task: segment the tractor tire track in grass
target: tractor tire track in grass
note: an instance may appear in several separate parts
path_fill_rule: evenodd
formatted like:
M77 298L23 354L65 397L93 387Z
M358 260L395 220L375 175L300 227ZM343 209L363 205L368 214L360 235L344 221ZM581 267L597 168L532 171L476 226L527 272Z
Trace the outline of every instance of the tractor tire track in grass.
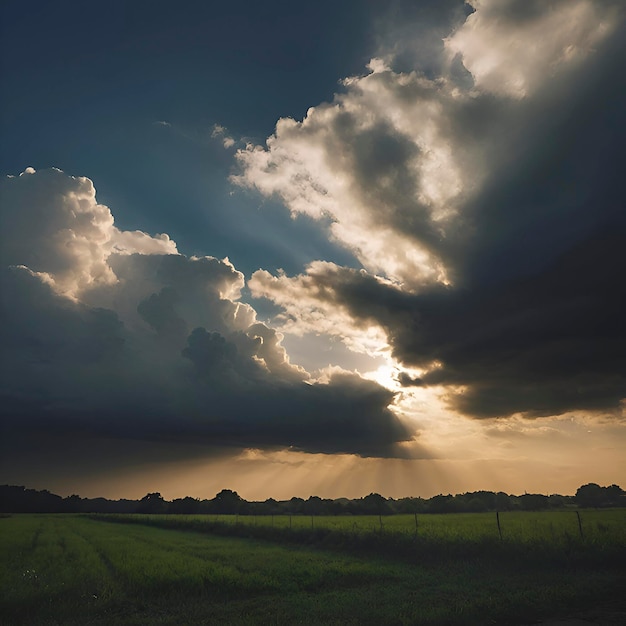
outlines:
M33 552L37 547L39 542L39 540L40 536L43 530L43 523L40 523L33 534L31 544L31 548Z
M76 530L74 530L74 534L82 539L97 556L99 560L110 576L114 580L119 577L119 572L115 566L102 549L95 544L93 540Z
M176 546L167 545L169 537L166 533L157 540L150 540L142 535L156 529L121 529L112 525L103 525L98 529L99 525L91 522L99 532L93 534L98 537L94 546L101 556L108 561L127 587L143 594L153 595L210 594L231 595L231 593L251 592L260 589L264 591L272 590L272 585L257 574L246 581L236 569L227 565L200 558L191 551L184 553Z
M72 565L80 570L84 581L89 581L89 585L92 590L91 597L95 599L107 599L120 593L119 584L119 572L105 553L97 547L87 535L76 528L75 519L72 524L68 525L71 541L72 550L68 552L68 560Z
M10 527L4 527L3 539L1 548L6 548L5 542L14 542L18 550L8 551L10 556L9 567L0 569L0 598L0 621L4 616L8 624L34 624L37 615L48 614L55 620L60 620L63 615L74 610L76 601L83 597L92 600L89 582L93 574L91 567L83 568L85 562L84 555L75 554L71 531L65 521L55 517L26 517L21 527L18 520ZM90 602L82 602L85 615L89 614ZM37 525L32 524L36 519Z
M4 615L11 616L15 615L16 609L25 603L37 590L39 583L38 565L35 560L34 554L39 543L39 537L43 530L43 521L32 517L24 520L22 524L16 523L14 518L2 518L0 529L0 551L4 567L0 568L0 616Z

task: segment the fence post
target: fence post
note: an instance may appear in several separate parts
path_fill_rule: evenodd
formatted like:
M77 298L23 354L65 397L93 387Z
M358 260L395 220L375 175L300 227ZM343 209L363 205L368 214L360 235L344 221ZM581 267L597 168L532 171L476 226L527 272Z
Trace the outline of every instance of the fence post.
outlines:
M497 511L496 514L497 525L498 529L499 535L500 540L502 540L502 533L501 528L499 515L499 511Z
M417 537L418 531L418 525L417 512L414 512L415 524L415 534Z
M576 511L577 518L578 522L579 531L580 533L581 539L584 539L583 529L580 515L578 511Z

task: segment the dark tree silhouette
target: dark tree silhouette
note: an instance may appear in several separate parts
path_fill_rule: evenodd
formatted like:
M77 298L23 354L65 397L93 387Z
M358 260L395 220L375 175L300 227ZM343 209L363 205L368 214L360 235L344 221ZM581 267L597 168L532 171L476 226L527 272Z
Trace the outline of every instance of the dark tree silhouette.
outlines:
M614 484L607 487L602 487L595 483L588 483L578 488L574 497L576 504L582 507L595 507L618 506L623 505L625 493L619 486Z
M214 513L235 514L239 512L241 506L244 501L236 492L229 489L224 489L218 493L212 501Z
M152 514L165 513L167 510L167 505L161 494L158 491L153 493L149 493L140 500L137 510L138 513Z
M502 492L479 491L455 495L438 495L429 499L415 498L385 498L380 494L372 493L363 498L353 499L341 498L333 500L312 496L306 500L296 497L283 501L277 501L272 498L259 502L248 502L232 490L224 489L211 500L188 497L167 501L157 492L149 493L140 500L110 500L103 498L82 498L76 494L63 498L46 490L38 491L20 486L0 485L0 513L131 513L160 514L164 513L193 514L285 514L326 515L365 514L384 515L390 513L443 513L481 511L530 510L555 509L573 506L586 507L626 507L626 492L615 484L603 488L594 482L579 487L575 496L546 495L540 494L508 495Z

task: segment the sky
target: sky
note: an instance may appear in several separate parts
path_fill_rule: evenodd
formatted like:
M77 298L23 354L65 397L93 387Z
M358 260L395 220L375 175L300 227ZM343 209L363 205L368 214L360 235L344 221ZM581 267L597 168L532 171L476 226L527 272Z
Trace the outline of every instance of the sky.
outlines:
M622 147L626 144L625 8L620 0L353 0L298 3L279 0L214 2L5 0L0 5L0 342L0 481L71 495L140 498L148 492L208 498L227 487L249 500L298 497L423 496L479 490L571 494L585 482L626 485L626 219Z

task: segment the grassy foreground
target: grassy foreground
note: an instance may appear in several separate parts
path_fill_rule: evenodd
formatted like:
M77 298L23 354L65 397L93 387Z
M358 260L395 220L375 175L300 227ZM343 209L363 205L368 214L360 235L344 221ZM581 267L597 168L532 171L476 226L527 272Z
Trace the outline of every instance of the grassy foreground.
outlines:
M193 518L168 518L180 529L164 528L140 522L167 523L167 518L126 519L135 523L118 524L74 515L19 515L0 519L0 623L7 624L349 624L524 624L555 615L560 616L619 598L626 584L625 556L626 544L620 530L610 531L619 512L604 511L599 532L576 541L574 533L556 551L534 550L532 542L466 538L461 541L479 548L454 555L459 537L420 538L414 553L401 557L393 550L385 557L385 534L378 533L379 551L343 551L341 541L328 541L334 531L319 535L310 532L308 542L318 539L316 544L283 540L290 535L285 528L264 539L254 536L254 530L228 520L203 530L222 531L227 527L244 537L193 531L200 521ZM459 526L468 525L472 518L458 516ZM393 548L396 534L388 533ZM420 558L420 547L429 558ZM448 524L457 516L447 515Z

